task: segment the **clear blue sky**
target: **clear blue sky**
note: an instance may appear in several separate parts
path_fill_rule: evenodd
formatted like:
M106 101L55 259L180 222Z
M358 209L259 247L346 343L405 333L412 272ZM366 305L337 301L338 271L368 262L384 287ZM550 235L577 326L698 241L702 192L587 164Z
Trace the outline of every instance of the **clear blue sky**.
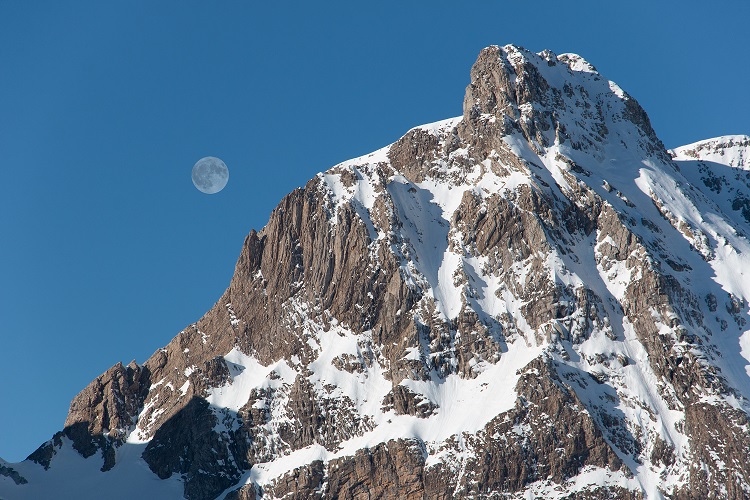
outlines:
M227 286L243 240L250 228L261 228L282 196L327 167L391 143L412 126L459 115L471 65L484 45L514 43L530 49L579 53L641 102L662 140L671 147L723 134L750 133L749 1L522 2L281 2L111 1L33 2L0 0L0 178L5 182L0 201L0 457L13 462L23 458L62 427L71 397L116 362L141 362L214 304ZM231 170L229 185L220 194L207 196L194 189L189 174L195 160L210 155L222 158Z

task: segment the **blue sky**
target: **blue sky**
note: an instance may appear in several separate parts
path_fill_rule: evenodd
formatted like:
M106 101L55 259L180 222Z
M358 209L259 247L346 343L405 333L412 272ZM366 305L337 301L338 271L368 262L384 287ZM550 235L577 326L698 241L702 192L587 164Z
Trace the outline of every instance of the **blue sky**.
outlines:
M640 101L649 114L655 129L668 148L723 134L750 134L750 67L748 63L750 3L743 1L583 2L438 2L257 2L135 1L15 2L0 0L0 178L6 183L0 198L0 379L3 385L0 418L0 457L14 462L23 458L62 427L71 398L116 361L141 363L215 303L229 282L244 236L253 228L260 229L282 196L329 166L387 145L415 125L459 115L471 65L484 45L514 43L536 51L577 52ZM199 157L220 156L231 169L229 185L218 195L203 195L191 185L190 170Z

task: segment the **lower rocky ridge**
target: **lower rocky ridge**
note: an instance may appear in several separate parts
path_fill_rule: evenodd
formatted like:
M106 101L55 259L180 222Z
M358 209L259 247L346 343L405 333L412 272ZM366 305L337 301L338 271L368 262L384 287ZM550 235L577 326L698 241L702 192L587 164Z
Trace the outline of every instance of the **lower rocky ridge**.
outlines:
M326 461L316 460L261 485L251 483L228 493L226 499L285 498L405 498L409 499L500 498L526 497L526 493L542 494L554 492L558 498L642 498L642 493L628 489L633 487L632 474L608 444L575 392L556 375L555 364L546 354L527 365L516 386L518 398L513 409L497 416L477 433L453 436L439 445L415 439L391 440L356 452L355 456L344 456ZM441 461L434 461L435 456L441 456Z

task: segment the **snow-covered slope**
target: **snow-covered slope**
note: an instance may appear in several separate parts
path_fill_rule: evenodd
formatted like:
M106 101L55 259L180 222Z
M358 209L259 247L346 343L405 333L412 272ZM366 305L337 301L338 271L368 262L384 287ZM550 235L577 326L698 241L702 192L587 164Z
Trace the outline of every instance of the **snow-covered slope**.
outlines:
M534 54L514 46L485 48L473 67L462 116L412 129L399 141L374 153L334 166L285 198L260 233L251 232L245 242L232 283L215 307L142 365L114 366L74 399L65 429L22 464L1 464L0 498L38 498L41 492L73 487L81 498L98 496L103 481L112 481L109 496L263 497L410 496L416 498L509 497L722 498L750 497L749 455L750 339L747 302L750 297L750 139L742 135L715 139L666 152L638 103L577 55Z

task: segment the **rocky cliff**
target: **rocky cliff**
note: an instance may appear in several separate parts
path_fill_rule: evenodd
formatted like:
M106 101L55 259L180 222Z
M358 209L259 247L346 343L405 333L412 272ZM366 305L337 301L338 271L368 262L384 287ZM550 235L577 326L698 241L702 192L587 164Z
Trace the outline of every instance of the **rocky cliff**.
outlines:
M284 198L263 229L246 236L229 288L210 311L142 364L116 364L73 399L64 429L20 464L0 464L0 497L27 498L74 493L77 497L294 498L742 498L750 498L750 375L750 308L750 137L720 137L667 152L637 102L578 55L535 54L514 46L485 48L472 68L461 117L415 128L389 147L330 168Z

